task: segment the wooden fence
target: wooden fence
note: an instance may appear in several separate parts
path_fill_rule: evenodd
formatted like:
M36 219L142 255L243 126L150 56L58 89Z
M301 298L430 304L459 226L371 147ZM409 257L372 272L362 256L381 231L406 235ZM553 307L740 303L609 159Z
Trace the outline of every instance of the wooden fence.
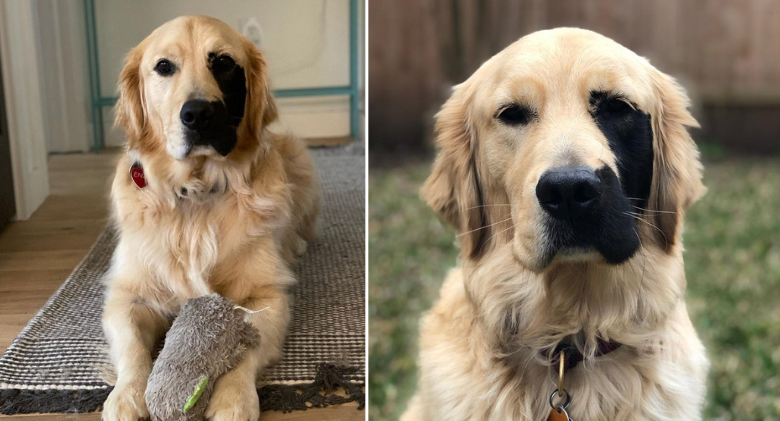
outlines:
M432 116L446 97L449 86L465 79L485 60L521 36L537 30L565 26L576 26L594 30L612 38L649 59L657 68L678 78L689 91L696 104L695 112L704 126L701 137L736 150L749 151L780 151L780 1L772 0L370 0L369 5L369 137L372 150L424 149L429 143Z

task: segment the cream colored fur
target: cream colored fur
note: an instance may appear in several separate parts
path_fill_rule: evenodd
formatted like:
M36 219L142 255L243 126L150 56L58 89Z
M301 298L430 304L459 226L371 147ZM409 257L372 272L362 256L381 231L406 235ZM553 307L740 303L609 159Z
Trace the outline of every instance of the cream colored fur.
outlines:
M206 413L210 420L255 420L260 416L255 384L257 372L280 358L290 316L287 290L295 281L289 265L314 237L320 200L319 181L303 142L290 137L271 133L265 128L277 115L266 77L265 64L259 51L229 26L213 18L193 16L179 18L162 25L130 53L120 79L120 98L116 108L118 125L126 131L128 153L119 160L112 188L113 221L121 235L107 279L108 288L103 321L117 375L117 384L103 407L104 421L135 420L149 415L143 397L152 362L151 352L186 301L215 291L250 309L266 309L251 316L251 321L260 332L261 346L217 382ZM181 156L181 138L171 134L182 133L178 116L183 102L194 97L221 100L219 88L206 67L206 54L214 50L229 54L245 69L248 91L244 117L238 129L238 146L225 157L207 151ZM174 57L181 67L173 77L162 78L151 71L159 57ZM141 190L132 182L128 172L134 160L142 163L148 185Z
M705 351L688 317L684 300L686 286L681 232L683 212L704 192L697 150L685 127L697 125L687 110L688 100L680 86L640 57L607 38L585 30L564 28L527 35L489 60L455 91L437 117L439 155L421 195L460 231L461 266L451 271L441 290L440 299L421 322L418 390L402 421L465 420L545 420L551 409L547 400L556 387L557 373L541 352L552 350L564 337L572 338L587 359L565 375L565 388L574 396L568 412L574 420L700 420L708 365ZM543 211L536 200L534 187L545 169L563 165L610 166L617 173L615 156L587 110L590 91L619 91L652 117L654 140L654 173L648 206L638 218L637 231L642 247L624 264L610 267L599 255L558 256L547 266L540 257L545 234L541 223ZM538 118L525 127L506 127L495 120L496 110L507 102L527 104L538 110ZM598 338L617 341L624 345L612 353L594 359Z

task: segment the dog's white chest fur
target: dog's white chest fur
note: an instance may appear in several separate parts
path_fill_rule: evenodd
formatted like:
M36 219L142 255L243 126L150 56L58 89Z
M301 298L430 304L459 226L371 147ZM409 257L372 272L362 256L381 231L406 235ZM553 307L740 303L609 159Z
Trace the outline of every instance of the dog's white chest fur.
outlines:
M137 192L136 197L116 201L118 215L124 219L121 242L115 258L119 264L124 260L134 263L148 271L149 276L157 280L157 284L178 296L197 296L210 293L214 282L213 275L220 262L229 261L254 241L266 237L270 238L275 224L270 218L257 218L258 214L271 215L270 202L257 195L245 184L231 187L221 187L214 192L200 191L195 198L192 186L188 186L188 195L161 195L152 189ZM124 200L136 200L133 206L123 206Z
M453 270L443 286L441 299L423 321L420 361L421 375L418 393L402 420L545 420L550 411L549 397L556 387L557 376L555 368L541 364L534 350L520 349L507 356L491 347L491 335L478 320L466 295L460 270ZM607 355L584 361L565 375L565 388L572 396L569 413L573 420L698 420L705 391L704 382L708 365L704 349L688 319L683 302L668 319L666 329L643 349L626 345Z

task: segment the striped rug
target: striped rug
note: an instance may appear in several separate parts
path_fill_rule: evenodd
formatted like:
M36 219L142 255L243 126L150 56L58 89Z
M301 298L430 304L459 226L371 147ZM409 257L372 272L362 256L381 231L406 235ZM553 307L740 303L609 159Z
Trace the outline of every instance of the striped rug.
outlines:
M282 361L268 370L258 385L262 410L295 410L357 400L362 408L364 397L361 389L365 381L365 256L365 210L364 151L359 148L343 148L335 150L312 150L322 181L324 197L319 236L295 268L300 282L293 288L293 315ZM117 239L115 231L107 228L81 263L13 342L0 359L0 406L3 414L46 412L89 412L99 409L112 387L104 380L104 371L109 361L106 354L107 347L100 323L104 290L102 279L108 268ZM347 397L326 394L322 387L326 386L342 386L348 393Z

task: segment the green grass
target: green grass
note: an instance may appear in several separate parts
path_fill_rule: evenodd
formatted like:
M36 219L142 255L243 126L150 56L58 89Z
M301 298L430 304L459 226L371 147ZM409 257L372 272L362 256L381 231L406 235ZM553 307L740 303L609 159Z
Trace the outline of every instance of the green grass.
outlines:
M705 182L710 192L687 213L685 234L688 309L700 336L707 347L712 364L704 419L719 420L780 420L780 255L780 158L763 159L733 159L705 164ZM418 198L418 190L429 171L429 165L414 163L404 167L378 169L370 172L369 189L370 212L369 235L370 420L397 420L415 389L418 321L420 316L434 302L446 271L456 263L457 250L454 243L454 232L434 215Z

